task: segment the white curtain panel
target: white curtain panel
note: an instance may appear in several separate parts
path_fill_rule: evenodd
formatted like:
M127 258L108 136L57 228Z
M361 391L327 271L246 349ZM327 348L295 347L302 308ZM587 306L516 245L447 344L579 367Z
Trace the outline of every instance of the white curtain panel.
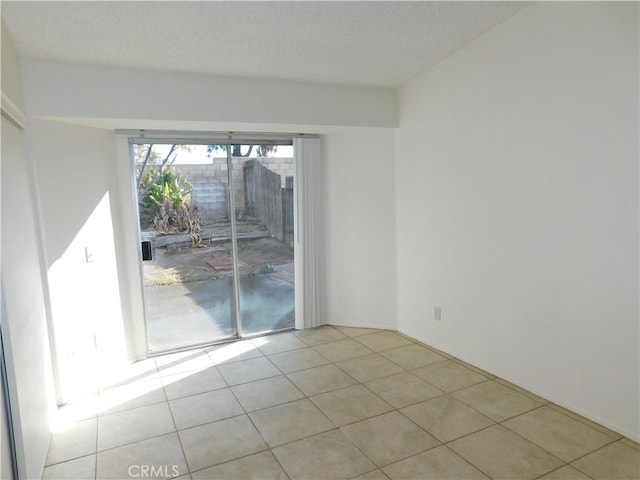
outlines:
M296 328L310 328L325 324L324 311L324 243L323 180L323 170L321 162L321 138L294 138L294 145L296 172L296 230L295 234L296 256Z

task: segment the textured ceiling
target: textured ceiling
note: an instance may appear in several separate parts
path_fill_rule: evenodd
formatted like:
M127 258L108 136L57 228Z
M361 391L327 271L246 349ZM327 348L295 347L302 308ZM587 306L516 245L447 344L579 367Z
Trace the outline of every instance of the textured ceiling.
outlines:
M3 0L0 5L3 20L20 55L45 59L175 71L361 85L397 87L514 14L527 5L522 2L363 2L274 2L158 1L140 2L98 1L32 2Z

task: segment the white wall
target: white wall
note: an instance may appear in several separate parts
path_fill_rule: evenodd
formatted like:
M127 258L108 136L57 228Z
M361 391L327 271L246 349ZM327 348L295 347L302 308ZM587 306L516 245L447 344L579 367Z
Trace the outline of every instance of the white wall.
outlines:
M2 319L3 338L5 342L5 355L9 372L10 391L17 446L18 470L23 478L40 478L50 439L49 418L54 402L52 391L47 388L51 386L50 357L37 234L28 171L22 147L21 132L3 117L2 122L2 278L2 298L5 314Z
M247 131L259 126L265 131L314 132L334 131L352 126L396 127L397 123L396 92L392 89L343 86L144 71L26 59L21 59L27 110L32 117L116 128L160 128L176 130L194 128ZM331 203L336 224L331 227L337 241L356 246L361 240L367 246L349 259L345 249L335 247L336 260L331 263L336 276L330 280L336 299L330 302L335 322L362 322L368 325L389 328L395 327L395 277L393 237L394 198L393 187L393 143L391 129L353 130L353 136L366 146L361 147L349 141L350 134L332 134L328 136L331 196L342 203ZM131 211L129 190L130 182L125 146L121 144L107 169L110 175L116 176L120 194L114 207L123 222L114 224L119 265L120 292L126 328L131 328L130 337L138 338L138 345L144 343L144 332L138 319L142 312L136 251L128 247L135 235L134 224L129 218ZM48 170L41 177L64 175L68 162L64 162L59 171ZM39 168L45 168L44 152L48 141L38 140L41 145ZM96 150L83 140L86 131L80 129L77 133L87 151ZM130 351L130 357L138 358L145 353L136 348ZM372 263L368 252L387 258ZM345 182L356 187L341 191ZM384 219L381 233L378 218ZM354 216L343 216L350 209Z
M12 444L7 406L5 400L6 390L4 386L4 371L1 375L0 388L0 479L14 479L14 466ZM0 346L0 354L3 354L1 344ZM3 311L1 315L5 315Z
M391 329L396 329L395 214L395 168L394 164L395 134L394 130L374 129L349 129L326 134L323 138L323 148L326 189L325 197L327 264L326 269L328 305L325 307L330 324Z
M35 166L43 227L52 316L59 358L60 378L65 400L70 400L96 389L99 378L96 374L100 361L126 358L123 321L114 234L114 218L118 219L117 192L115 182L115 135L110 131L32 119L27 137L29 155Z
M4 25L4 23L0 18L1 26L2 54L1 83L3 96L7 98L17 108L21 111L24 111L24 106L22 86L20 74L18 57L8 32Z
M395 127L397 123L396 97L394 89L335 85L326 85L300 82L265 80L140 70L56 62L31 59L21 59L27 109L30 115L48 117L120 119L120 128L148 128L150 124L158 128L158 122L178 121L197 122L246 122L272 124Z
M400 95L400 126L397 139L397 232L399 329L638 440L639 433L638 188L638 4L572 3L533 4L402 88ZM442 307L442 322L432 320L434 304Z
M29 165L25 157L21 130L3 117L1 129L1 204L2 230L1 241L2 293L2 329L15 433L17 447L18 473L21 478L40 478L50 440L49 416L54 406L51 366L43 289L43 274L40 255L39 234ZM2 28L2 109L8 108L21 116L22 96L16 55L10 39Z

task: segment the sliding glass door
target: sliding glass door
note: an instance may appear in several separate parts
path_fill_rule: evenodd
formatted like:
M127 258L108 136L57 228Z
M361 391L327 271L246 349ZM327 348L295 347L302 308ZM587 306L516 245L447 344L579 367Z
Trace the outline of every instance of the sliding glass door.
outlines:
M236 206L236 220L239 274L239 303L243 334L248 335L294 327L294 224L294 202L293 189L294 175L293 156L272 158L258 157L254 158L234 157L234 179L237 183ZM241 146L238 154L248 150L250 146ZM262 146L259 151L265 154L268 147ZM237 181L238 176L243 182Z
M293 328L295 315L293 225L294 158L292 145L259 144L210 144L169 142L169 143L132 143L138 206L147 334L150 353L210 343L232 338Z

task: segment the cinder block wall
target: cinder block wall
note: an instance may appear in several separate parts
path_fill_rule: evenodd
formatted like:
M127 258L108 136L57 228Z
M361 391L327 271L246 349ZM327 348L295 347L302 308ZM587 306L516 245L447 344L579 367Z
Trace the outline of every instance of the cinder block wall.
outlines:
M213 158L210 164L182 164L174 165L175 169L183 174L193 186L192 199L199 205L202 217L206 223L212 223L228 215L228 199L227 195L228 179L228 171L226 158ZM243 168L245 163L250 158L234 157L233 162L233 186L236 211L242 213L245 208L245 202ZM261 163L271 170L281 175L283 188L285 185L285 176L294 176L294 158L257 158Z

